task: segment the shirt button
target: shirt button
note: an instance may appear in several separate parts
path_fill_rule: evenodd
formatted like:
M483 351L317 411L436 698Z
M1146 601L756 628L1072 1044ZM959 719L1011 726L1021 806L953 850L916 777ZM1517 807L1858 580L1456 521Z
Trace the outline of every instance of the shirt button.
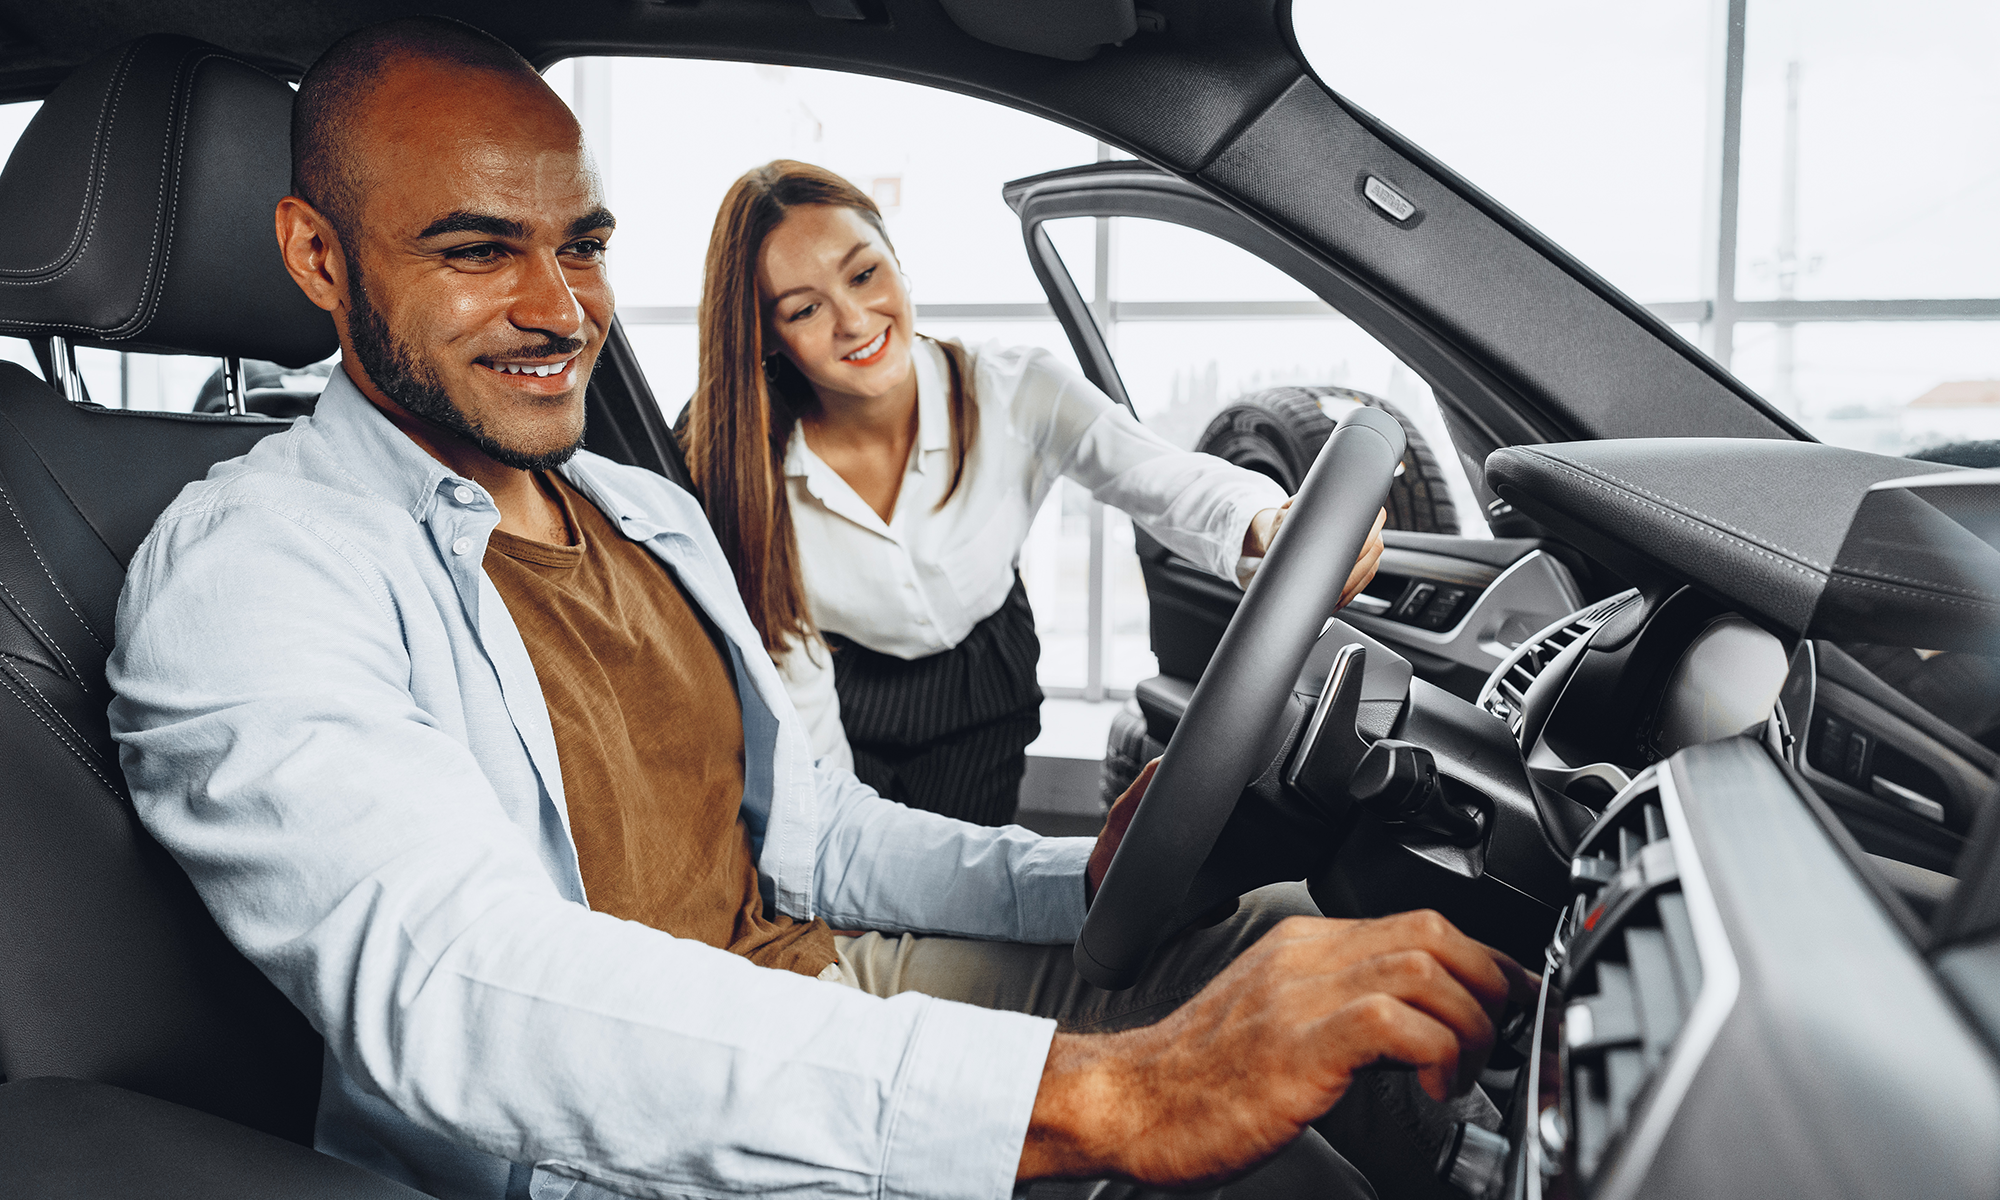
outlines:
M472 489L461 484L454 491L454 497L460 504L471 504L475 499L475 494Z
M472 548L471 538L461 537L452 542L451 549L454 554L462 556L469 553Z

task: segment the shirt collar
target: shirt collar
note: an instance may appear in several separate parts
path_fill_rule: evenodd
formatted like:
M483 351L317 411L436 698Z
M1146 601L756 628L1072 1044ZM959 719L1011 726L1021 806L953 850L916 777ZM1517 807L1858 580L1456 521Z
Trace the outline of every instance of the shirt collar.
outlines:
M478 487L471 481L458 477L395 426L356 386L342 365L336 366L309 419L312 428L330 443L336 462L367 490L399 506L420 522L426 519L440 487L448 482Z
M948 451L951 447L949 400L950 390L949 374L943 346L927 338L913 340L911 357L918 387L918 470L923 470L922 455L935 451ZM812 479L818 472L831 470L808 448L799 424L795 421L787 440L783 463L785 476Z
M918 386L918 421L919 471L923 470L922 454L949 450L951 446L950 411L950 377L944 346L927 338L918 338L913 341L912 358Z

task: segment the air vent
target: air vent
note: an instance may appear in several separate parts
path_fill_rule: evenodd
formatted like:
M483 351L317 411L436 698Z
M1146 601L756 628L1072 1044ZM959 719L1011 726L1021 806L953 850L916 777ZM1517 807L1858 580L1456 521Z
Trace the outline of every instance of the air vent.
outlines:
M1633 1111L1673 1044L1701 989L1702 969L1657 788L1649 774L1632 783L1592 829L1571 868L1580 889L1565 924L1559 985L1566 999L1558 1032L1565 1060L1564 1112L1572 1167L1584 1181L1592 1179L1629 1124Z
M1506 722L1518 741L1524 716L1524 700L1530 687L1541 673L1562 651L1601 625L1639 593L1634 590L1608 597L1567 616L1542 630L1516 647L1491 674L1483 686L1476 702Z

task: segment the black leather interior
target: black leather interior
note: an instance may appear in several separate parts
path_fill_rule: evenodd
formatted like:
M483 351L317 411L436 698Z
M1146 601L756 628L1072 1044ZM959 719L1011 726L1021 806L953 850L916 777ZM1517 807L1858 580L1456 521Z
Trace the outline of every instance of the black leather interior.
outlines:
M125 566L162 507L214 462L240 453L286 423L265 418L128 413L70 404L16 365L0 364L0 736L0 756L9 764L0 787L0 838L9 860L0 882L0 1069L7 1079L61 1074L108 1082L201 1108L297 1141L310 1141L320 1061L319 1041L297 1012L225 941L182 872L136 822L108 730L104 673Z
M1872 484L1960 468L1809 443L1767 439L1657 438L1510 447L1493 452L1486 461L1487 483L1497 494L1605 563L1639 578L1666 576L1691 582L1746 614L1795 633L1811 628L1851 521Z
M0 332L25 337L53 335L118 349L258 358L296 366L326 358L337 346L329 315L310 304L288 276L274 248L273 209L289 190L290 88L233 54L192 39L161 35L136 40L83 66L50 95L19 140L0 178Z
M0 364L0 763L0 848L0 1077L73 1076L176 1102L296 1142L310 1145L323 1049L307 1022L220 934L183 872L137 823L108 732L104 668L125 568L162 508L217 461L239 455L287 422L260 417L125 412L69 403L23 368ZM21 286L0 288L8 331L72 333L120 346L303 362L332 352L333 331L278 266L270 214L287 168L289 87L213 48L181 38L151 37L111 52L49 98L0 180L0 212L11 232L0 261L22 283L24 265L64 262ZM15 1140L23 1101L10 1083L0 1134ZM19 1195L15 1156L0 1155L0 1193Z
M0 1182L10 1200L271 1200L276 1197L338 1197L342 1200L418 1200L422 1194L356 1167L195 1110L104 1085L45 1077L0 1086Z

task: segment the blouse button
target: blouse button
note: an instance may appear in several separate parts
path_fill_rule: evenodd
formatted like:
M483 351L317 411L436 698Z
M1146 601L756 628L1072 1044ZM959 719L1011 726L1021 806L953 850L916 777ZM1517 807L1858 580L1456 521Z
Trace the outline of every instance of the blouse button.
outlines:
M475 493L468 486L458 485L454 492L454 497L460 504L471 504L475 498Z
M451 549L454 554L462 556L468 554L472 547L471 538L461 537L452 542Z

